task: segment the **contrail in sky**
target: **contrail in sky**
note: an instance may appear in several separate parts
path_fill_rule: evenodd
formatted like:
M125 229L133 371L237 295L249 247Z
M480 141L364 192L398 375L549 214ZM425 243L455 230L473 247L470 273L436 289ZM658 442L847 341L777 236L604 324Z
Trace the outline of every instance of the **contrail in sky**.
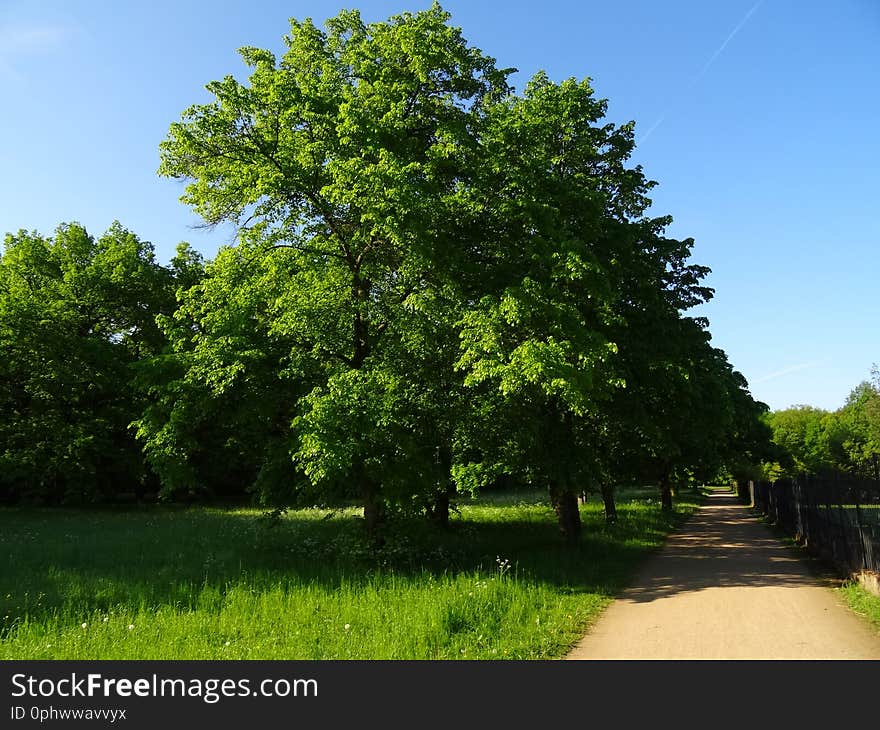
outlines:
M758 0L733 29L705 63L697 75L690 81L685 90L686 91L695 85L706 73L712 65L723 52L740 30L745 26L752 16L759 8L763 4L764 0ZM642 136L637 142L637 145L645 141L650 135L665 119L669 111L669 107L667 107L660 116Z
M824 361L819 360L796 365L774 372L752 381L752 384L755 384L764 382L812 367L819 364Z

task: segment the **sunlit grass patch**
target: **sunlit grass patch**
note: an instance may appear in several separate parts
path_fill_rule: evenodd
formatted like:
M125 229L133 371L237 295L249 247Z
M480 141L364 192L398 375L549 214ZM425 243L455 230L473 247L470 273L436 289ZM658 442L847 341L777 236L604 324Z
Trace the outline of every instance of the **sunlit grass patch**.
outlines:
M880 597L871 593L855 581L847 583L839 589L840 592L852 610L866 618L879 632L880 630Z

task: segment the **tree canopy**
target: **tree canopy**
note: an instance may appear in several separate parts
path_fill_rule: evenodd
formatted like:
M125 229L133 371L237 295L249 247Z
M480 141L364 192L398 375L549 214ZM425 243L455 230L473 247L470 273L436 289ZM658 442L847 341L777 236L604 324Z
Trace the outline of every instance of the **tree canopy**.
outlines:
M35 474L42 459L52 462L53 495L99 483L99 455L112 453L128 465L113 483L155 482L166 499L252 493L267 506L358 499L373 536L393 513L423 512L444 525L457 496L508 481L546 490L567 539L576 540L581 527L577 497L599 489L613 520L615 483L656 482L669 508L675 484L759 463L768 432L744 379L710 341L707 321L688 313L713 295L704 282L709 270L690 261L694 240L668 237L669 216L650 216L652 181L631 161L635 124L612 124L589 79L553 80L541 71L518 93L495 60L470 44L437 3L427 10L366 24L357 11L344 11L319 28L309 20L292 20L282 53L243 47L246 81L230 75L206 85L212 100L186 109L160 146L160 175L186 181L183 200L209 224L233 223L238 239L207 262L185 245L167 268L156 264L151 247L117 225L96 242L78 226L62 226L53 240L22 232L9 238L0 265L0 335L16 354L4 366L4 412L28 415L2 435L8 474ZM36 439L52 422L53 441ZM53 363L48 373L28 360Z
M50 238L26 230L6 236L0 267L0 349L4 354L0 370L0 487L8 498L31 497L52 501L86 501L113 497L116 492L138 490L146 478L139 449L127 427L144 405L131 384L135 363L158 352L164 342L155 316L173 311L175 271L157 264L152 246L115 222L101 238L92 237L81 225L62 224Z
M766 420L777 452L764 459L764 477L772 479L799 475L826 476L837 474L847 474L876 479L880 478L880 374L875 366L872 371L872 378L861 383L852 390L845 404L835 412L804 405L796 406L768 414Z

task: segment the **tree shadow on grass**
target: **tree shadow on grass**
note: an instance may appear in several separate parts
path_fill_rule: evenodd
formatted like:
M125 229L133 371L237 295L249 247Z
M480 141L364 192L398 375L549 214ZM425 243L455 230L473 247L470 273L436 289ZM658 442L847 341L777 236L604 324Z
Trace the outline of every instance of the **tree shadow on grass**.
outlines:
M582 543L575 547L564 546L549 508L524 502L492 517L475 518L465 510L447 530L434 528L417 519L399 521L378 553L363 536L361 521L349 514L297 513L272 527L256 519L254 512L152 507L111 510L0 509L0 638L24 617L37 622L73 609L83 615L120 606L153 610L164 606L186 611L205 607L205 601L219 602L227 591L238 586L256 592L277 588L290 589L306 585L332 591L344 583L355 588L375 583L392 573L396 580L419 582L429 575L437 579L462 574L496 575L507 570L521 580L555 586L560 592L611 595L624 586L638 564L680 519L640 505L621 505L621 519L615 526L607 527L598 512L586 510Z

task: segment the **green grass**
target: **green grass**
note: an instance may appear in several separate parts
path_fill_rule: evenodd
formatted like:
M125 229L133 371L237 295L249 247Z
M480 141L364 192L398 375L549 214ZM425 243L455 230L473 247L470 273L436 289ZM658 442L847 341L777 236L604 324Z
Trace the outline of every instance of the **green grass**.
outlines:
M565 547L558 534L552 510L534 497L493 495L463 506L447 532L414 520L402 523L377 555L365 546L354 510L292 512L273 528L259 519L257 510L154 507L124 510L44 510L9 508L0 510L0 659L441 659L551 658L563 655L632 575L634 568L695 508L696 496L680 495L675 514L662 515L656 499L636 492L620 495L618 524L606 527L597 501L581 506L585 532L580 547Z
M880 597L869 592L858 583L854 581L849 581L838 589L851 609L858 614L866 618L874 628L880 631Z

